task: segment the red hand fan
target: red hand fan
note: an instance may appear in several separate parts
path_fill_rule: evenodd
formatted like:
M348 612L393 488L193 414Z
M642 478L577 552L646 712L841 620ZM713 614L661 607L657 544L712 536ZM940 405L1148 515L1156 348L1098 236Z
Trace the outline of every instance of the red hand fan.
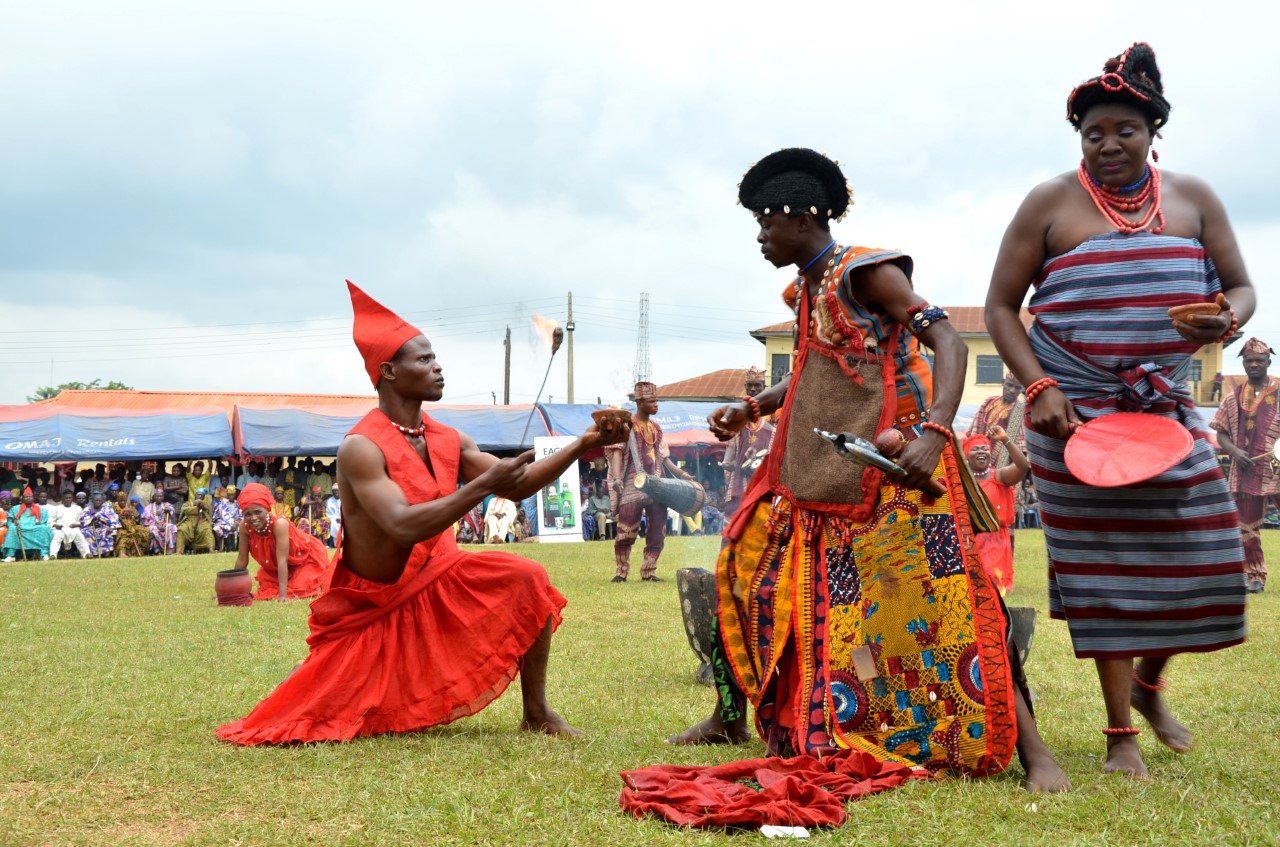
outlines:
M1067 441L1064 458L1069 471L1082 482L1097 487L1116 487L1142 482L1164 473L1190 454L1194 441L1190 432L1176 420L1153 415L1137 413L1117 413L1089 421L1077 429Z

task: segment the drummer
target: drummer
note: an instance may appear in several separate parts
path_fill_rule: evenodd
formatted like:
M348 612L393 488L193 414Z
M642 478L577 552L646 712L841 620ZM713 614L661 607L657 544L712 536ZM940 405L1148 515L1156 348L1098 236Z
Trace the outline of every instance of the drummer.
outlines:
M1247 589L1251 594L1264 591L1267 572L1260 537L1260 530L1268 501L1280 502L1280 457L1275 453L1280 435L1280 415L1277 408L1277 391L1280 381L1267 375L1273 351L1266 343L1255 337L1245 342L1240 353L1247 379L1224 398L1211 424L1217 435L1219 448L1231 458L1229 486L1235 498L1244 548Z
M1107 754L1102 770L1144 779L1148 776L1131 722L1131 707L1143 715L1159 740L1179 754L1192 749L1191 733L1171 715L1162 694L1169 657L1178 653L1215 651L1244 641L1245 581L1234 504L1195 411L1186 382L1196 350L1226 339L1253 315L1255 296L1224 208L1207 184L1193 177L1161 171L1147 162L1156 134L1166 126L1171 112L1151 46L1140 42L1106 63L1102 74L1077 86L1068 97L1067 118L1080 134L1083 158L1079 166L1033 188L1006 230L986 302L986 322L1002 358L1026 387L1029 420L1027 442L1048 546L1050 615L1067 621L1076 657L1095 660L1103 695ZM1116 488L1093 488L1063 470L1066 439L1078 423L1121 411L1140 411L1178 422L1197 436L1192 452L1172 468L1147 481ZM1198 315L1176 323L1166 313L1171 305L1213 302L1222 291L1234 312ZM1036 320L1028 333L1018 313L1034 281L1029 310Z
M616 571L611 581L617 583L626 582L629 575L631 551L638 536L642 517L646 520L645 544L641 572L642 581L663 582L656 574L659 558L664 546L667 520L667 507L652 498L634 484L637 473L652 477L672 477L692 482L693 478L674 464L661 427L652 417L658 410L657 387L653 382L641 381L634 385L635 412L632 417L632 430L626 441L605 448L609 469L608 477L613 510L617 517L615 548Z

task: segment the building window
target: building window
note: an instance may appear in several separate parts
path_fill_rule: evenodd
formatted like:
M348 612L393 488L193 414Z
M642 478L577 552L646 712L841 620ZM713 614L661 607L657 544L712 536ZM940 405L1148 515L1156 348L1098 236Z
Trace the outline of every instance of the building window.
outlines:
M1004 367L1001 358L997 355L976 355L976 385L997 385L1002 382L1004 374Z
M787 353L779 354L774 353L771 357L770 368L770 385L776 384L790 372L791 368L791 354Z
M1202 361L1198 359L1191 359L1190 367L1189 382L1199 383L1202 379Z

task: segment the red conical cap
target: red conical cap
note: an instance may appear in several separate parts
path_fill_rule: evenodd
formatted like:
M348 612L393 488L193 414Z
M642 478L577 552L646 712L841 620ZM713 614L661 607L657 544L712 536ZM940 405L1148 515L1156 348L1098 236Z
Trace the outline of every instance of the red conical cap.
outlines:
M354 313L353 339L364 361L365 369L376 389L379 380L381 363L389 361L406 341L424 334L369 296L351 281L347 280Z

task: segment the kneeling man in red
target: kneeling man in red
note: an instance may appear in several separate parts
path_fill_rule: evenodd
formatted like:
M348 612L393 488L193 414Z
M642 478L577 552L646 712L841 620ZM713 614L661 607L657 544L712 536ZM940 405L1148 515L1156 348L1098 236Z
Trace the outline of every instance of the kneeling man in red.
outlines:
M257 575L259 587L253 598L260 600L276 599L281 600L317 597L324 591L331 573L328 550L319 539L304 532L285 517L271 514L276 501L270 490L260 483L249 483L237 498L237 504L242 511L245 527L241 533L236 569L246 569L250 556L261 565Z
M499 696L519 673L524 707L521 729L564 735L580 734L546 702L545 685L551 637L567 601L550 583L543 566L503 552L461 553L450 527L491 493L517 502L545 487L586 451L611 443L592 427L573 444L536 463L532 451L503 460L481 452L470 436L439 424L423 413L422 403L441 399L445 379L428 339L348 281L355 314L354 338L380 402L345 438L336 456L343 511L343 533L329 589L310 606L310 653L297 669L245 718L217 729L218 738L246 745L344 740L378 733L420 730L476 713Z

